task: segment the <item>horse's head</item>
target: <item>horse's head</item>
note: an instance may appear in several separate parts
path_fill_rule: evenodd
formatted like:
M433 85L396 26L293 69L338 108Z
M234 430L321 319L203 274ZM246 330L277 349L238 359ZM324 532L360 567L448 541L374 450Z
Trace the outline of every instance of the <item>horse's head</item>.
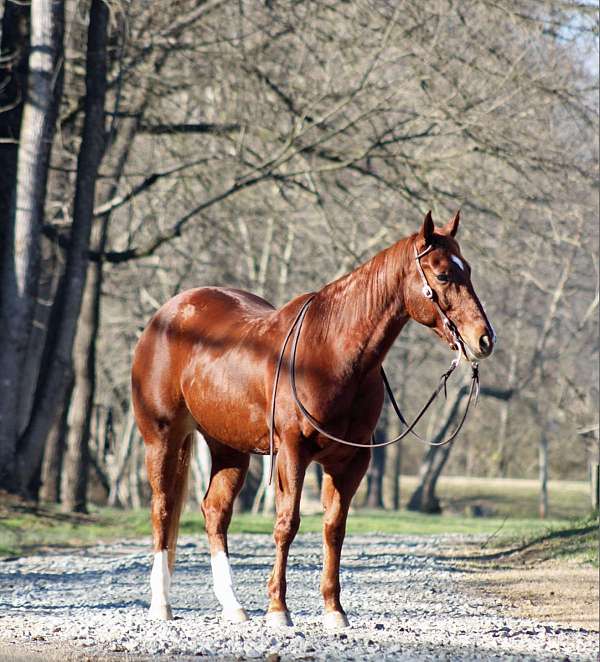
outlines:
M447 341L452 348L458 349L457 342L462 341L469 358L480 359L490 356L497 338L471 282L471 268L462 255L455 237L459 224L460 212L443 227L436 230L429 211L420 230L414 237L410 250L410 265L405 286L405 304L410 317L416 321L433 329L436 334ZM457 338L452 326L458 334Z

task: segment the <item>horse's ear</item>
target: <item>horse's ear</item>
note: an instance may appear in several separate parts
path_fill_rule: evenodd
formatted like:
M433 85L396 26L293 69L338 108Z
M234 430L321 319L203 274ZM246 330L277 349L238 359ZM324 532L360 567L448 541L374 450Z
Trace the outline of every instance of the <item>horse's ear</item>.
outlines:
M458 230L460 219L460 209L458 209L454 217L441 229L441 233L454 237Z
M424 247L429 246L432 240L435 229L434 223L432 219L431 211L428 211L426 215L419 233L419 237L423 240Z

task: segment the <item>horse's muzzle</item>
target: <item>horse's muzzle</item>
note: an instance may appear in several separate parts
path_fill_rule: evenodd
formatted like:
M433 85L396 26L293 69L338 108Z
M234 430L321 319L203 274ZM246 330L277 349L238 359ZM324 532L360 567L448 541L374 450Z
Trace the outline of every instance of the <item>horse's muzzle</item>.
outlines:
M479 342L479 356L476 358L485 358L491 355L494 346L492 338L487 334L485 334L480 337Z

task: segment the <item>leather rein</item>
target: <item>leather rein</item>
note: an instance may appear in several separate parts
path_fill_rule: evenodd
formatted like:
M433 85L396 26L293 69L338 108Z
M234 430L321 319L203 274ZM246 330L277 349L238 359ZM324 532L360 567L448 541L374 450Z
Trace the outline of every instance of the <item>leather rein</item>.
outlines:
M432 302L445 327L451 335L458 354L452 361L448 369L442 375L437 386L421 409L409 425L398 405L383 367L379 367L384 386L396 414L406 429L393 439L375 444L373 435L371 444L352 442L328 433L305 407L298 396L296 384L296 355L303 323L308 310L316 295L311 295L302 305L286 335L279 356L274 379L270 414L269 437L270 470L269 483L271 483L273 470L276 397L284 355L290 338L294 334L291 351L290 382L293 398L297 407L315 430L327 438L341 444L361 448L374 448L383 447L399 442L411 433L418 441L431 446L443 446L452 442L461 430L466 419L473 399L477 403L479 392L479 363L468 359L464 342L456 326L448 317L439 305L434 290L430 287L419 260L432 250L434 246L428 245L420 254L414 246L416 266L423 284L422 291L423 295ZM462 417L455 430L445 440L437 442L424 439L413 430L442 390L446 393L446 383L458 365L462 357L469 361L471 366L471 383L466 407Z

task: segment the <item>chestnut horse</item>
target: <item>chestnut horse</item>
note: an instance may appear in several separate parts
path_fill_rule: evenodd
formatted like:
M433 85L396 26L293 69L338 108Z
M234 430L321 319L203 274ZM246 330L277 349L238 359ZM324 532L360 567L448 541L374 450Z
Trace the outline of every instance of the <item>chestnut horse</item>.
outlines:
M297 391L305 407L325 430L365 447L344 446L317 432L295 404L289 382L289 351L283 363L275 411L276 493L275 562L268 584L268 624L291 625L286 599L286 567L289 549L300 525L299 503L307 465L315 460L323 466L324 556L321 590L324 602L324 625L333 628L348 624L340 601L339 564L349 506L370 461L370 441L382 407L384 393L380 368L389 348L410 318L430 328L453 348L456 337L442 318L450 318L472 359L491 355L495 335L471 283L471 271L456 242L459 214L437 231L429 212L419 232L392 245L353 271L312 294L302 294L278 309L251 293L229 288L205 287L182 292L166 303L152 318L136 346L132 370L132 395L136 421L146 444L146 464L152 491L152 519L155 555L151 576L151 618L172 619L169 597L180 515L183 506L195 430L200 430L208 445L212 460L210 483L202 504L210 550L214 590L226 620L236 622L248 619L235 594L228 557L227 532L235 499L243 484L251 453L268 454L270 409L277 363L284 340L306 299L314 297L305 315L295 363ZM433 292L424 291L423 278Z

